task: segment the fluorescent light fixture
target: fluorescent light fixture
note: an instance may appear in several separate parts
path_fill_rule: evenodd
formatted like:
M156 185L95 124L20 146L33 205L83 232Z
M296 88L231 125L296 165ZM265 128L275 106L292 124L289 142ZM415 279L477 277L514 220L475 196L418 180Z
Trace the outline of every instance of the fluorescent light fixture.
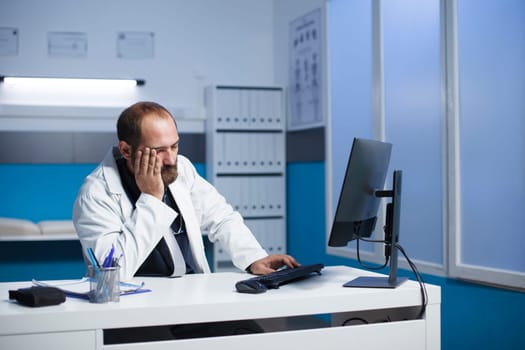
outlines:
M39 77L20 77L0 76L0 82L1 82L7 85L17 86L38 87L69 88L87 88L91 89L102 88L123 89L132 87L145 85L145 80L137 79L109 79L87 78L61 78Z

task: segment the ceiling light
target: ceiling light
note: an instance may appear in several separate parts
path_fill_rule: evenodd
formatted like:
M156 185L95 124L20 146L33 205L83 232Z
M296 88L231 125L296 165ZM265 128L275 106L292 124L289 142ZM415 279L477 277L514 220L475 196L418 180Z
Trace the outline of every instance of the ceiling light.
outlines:
M119 89L145 85L145 80L137 79L115 79L81 78L62 78L40 77L22 77L0 76L0 82L4 83L7 86L49 87L70 88L75 88L79 87L84 88L100 88L98 87Z

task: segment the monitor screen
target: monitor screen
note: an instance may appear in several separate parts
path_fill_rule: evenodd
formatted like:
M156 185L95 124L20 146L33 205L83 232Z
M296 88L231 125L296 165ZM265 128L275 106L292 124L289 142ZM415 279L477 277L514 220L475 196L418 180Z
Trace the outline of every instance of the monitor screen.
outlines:
M328 243L329 246L345 246L350 241L362 237L370 237L375 227L379 205L381 200L375 193L383 190L389 166L392 144L373 140L355 138L352 147L348 162Z

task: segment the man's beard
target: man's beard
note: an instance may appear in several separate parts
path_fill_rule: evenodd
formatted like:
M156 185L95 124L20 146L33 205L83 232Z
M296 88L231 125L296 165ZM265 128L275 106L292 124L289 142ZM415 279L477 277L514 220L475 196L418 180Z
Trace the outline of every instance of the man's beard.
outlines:
M178 172L177 163L173 164L175 165L164 165L161 169L161 175L164 185L167 186L174 182L177 178L178 176Z

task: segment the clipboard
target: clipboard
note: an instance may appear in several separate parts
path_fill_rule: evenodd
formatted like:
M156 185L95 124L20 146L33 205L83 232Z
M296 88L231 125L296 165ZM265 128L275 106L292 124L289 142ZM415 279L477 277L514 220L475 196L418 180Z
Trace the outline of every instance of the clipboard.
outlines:
M85 277L79 280L75 280L59 281L55 283L49 283L32 279L32 284L36 286L50 287L54 287L62 290L67 297L89 300L90 279L89 277ZM119 282L120 288L120 294L121 296L151 292L151 289L144 288L145 283L143 281L139 284L124 282Z

